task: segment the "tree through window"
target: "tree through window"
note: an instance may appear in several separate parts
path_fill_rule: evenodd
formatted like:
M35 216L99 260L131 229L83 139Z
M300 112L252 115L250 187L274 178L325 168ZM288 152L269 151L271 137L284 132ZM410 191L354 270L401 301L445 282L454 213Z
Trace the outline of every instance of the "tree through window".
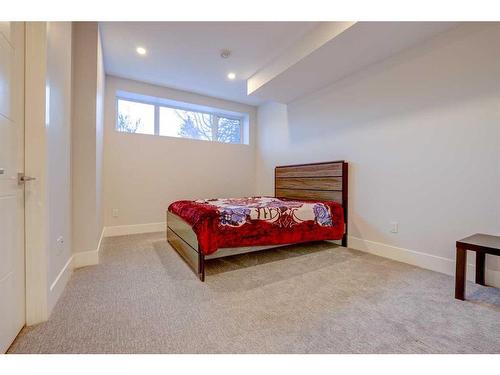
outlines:
M213 113L199 111L188 108L183 108L171 107L164 105L144 103L136 101L118 98L118 108L116 129L121 132L132 133L139 133L166 136L221 142L224 143L243 143L242 135L243 129L243 115L239 116L231 116L214 111Z

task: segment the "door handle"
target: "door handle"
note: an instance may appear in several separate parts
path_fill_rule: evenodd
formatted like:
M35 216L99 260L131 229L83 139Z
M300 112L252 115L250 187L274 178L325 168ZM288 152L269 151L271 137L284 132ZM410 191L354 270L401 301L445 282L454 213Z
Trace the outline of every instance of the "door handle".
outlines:
M37 179L35 177L25 176L25 174L23 173L18 173L18 185L23 185L25 182L35 180Z

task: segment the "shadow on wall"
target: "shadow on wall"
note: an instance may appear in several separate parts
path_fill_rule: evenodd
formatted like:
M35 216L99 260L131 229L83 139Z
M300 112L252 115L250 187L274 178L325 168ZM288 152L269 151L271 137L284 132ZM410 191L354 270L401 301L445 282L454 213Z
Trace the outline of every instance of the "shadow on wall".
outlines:
M349 188L349 195L348 218L349 220L348 235L362 239L372 239L382 243L391 243L394 239L389 236L387 231L383 231L378 227L373 226L369 220L365 219L361 214L364 210L365 207L359 207L360 205L359 201L354 197L359 197L360 184L358 181L358 172L360 165L356 162L349 161L349 167L348 176L349 180L348 184ZM376 200L372 202L376 205Z
M352 125L368 125L372 122L416 112L424 109L431 110L435 107L455 106L472 98L476 100L500 92L500 50L491 46L500 44L500 24L480 24L474 23L460 26L438 36L391 58L343 79L315 93L288 105L289 132L291 143L317 137L319 131L323 128L327 129L335 128L336 132L349 131ZM313 124L316 130L307 132L302 131L304 124Z

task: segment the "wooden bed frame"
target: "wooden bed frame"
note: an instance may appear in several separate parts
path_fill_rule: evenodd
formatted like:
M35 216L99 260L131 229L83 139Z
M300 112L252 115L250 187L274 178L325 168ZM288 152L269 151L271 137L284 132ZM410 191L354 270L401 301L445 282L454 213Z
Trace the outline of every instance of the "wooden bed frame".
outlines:
M327 162L279 166L275 167L275 197L282 198L305 200L329 200L337 202L343 206L345 224L344 235L341 241L342 246L347 247L348 223L348 163L344 161L332 161ZM198 276L202 282L205 278L205 261L217 258L285 246L286 244L277 245L230 248L222 248L207 256L199 250L197 238L190 225L178 216L167 211L167 240Z

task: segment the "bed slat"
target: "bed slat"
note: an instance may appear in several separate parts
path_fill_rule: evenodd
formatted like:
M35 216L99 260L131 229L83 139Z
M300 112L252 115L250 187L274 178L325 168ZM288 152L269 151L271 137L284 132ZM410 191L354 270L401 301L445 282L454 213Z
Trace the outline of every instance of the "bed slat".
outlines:
M342 191L342 177L294 177L292 178L277 178L276 184L278 189L282 189L321 190L331 190Z
M330 163L324 163L301 165L276 167L276 178L291 177L342 177L342 162L332 162Z
M276 196L279 198L283 198L303 200L321 200L334 201L342 205L342 191L314 190L288 189L276 189Z

